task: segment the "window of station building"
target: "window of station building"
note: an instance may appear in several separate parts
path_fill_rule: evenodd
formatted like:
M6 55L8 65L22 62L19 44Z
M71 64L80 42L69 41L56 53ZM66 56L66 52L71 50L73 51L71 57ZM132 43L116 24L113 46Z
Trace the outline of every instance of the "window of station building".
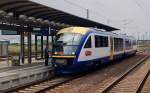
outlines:
M95 46L96 48L101 47L108 47L108 37L104 36L101 36L95 35Z
M114 51L122 51L123 49L123 39L121 38L114 38Z
M85 48L91 48L92 44L91 46L91 36L90 36L87 41L84 47Z

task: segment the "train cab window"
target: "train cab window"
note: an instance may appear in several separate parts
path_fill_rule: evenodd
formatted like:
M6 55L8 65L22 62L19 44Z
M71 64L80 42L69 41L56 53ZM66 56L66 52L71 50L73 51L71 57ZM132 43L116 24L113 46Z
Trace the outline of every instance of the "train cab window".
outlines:
M96 48L101 47L108 47L108 37L95 35L95 46Z
M91 48L92 44L91 46L91 36L90 36L87 41L84 47L85 48Z

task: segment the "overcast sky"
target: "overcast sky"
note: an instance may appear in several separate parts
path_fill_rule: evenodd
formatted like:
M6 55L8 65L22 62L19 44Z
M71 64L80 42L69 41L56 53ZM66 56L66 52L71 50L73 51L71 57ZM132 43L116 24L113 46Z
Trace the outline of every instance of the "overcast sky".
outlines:
M62 10L69 13L74 14L81 17L85 17L86 19L86 9L89 9L90 13L90 19L102 23L120 28L123 31L120 33L127 33L131 35L135 35L137 38L139 33L139 37L142 38L144 35L144 38L148 38L148 36L150 40L150 33L149 29L150 23L149 18L150 20L150 0L31 0L48 6L50 6L57 9ZM146 35L147 32L147 37Z
M150 17L150 0L30 0L32 1L43 4L47 6L52 7L56 9L64 11L84 18L88 17L87 16L87 8L89 11L89 19L92 20L105 24L116 27L122 30L118 33L126 33L129 35L134 35L138 40L138 36L141 39L150 39Z

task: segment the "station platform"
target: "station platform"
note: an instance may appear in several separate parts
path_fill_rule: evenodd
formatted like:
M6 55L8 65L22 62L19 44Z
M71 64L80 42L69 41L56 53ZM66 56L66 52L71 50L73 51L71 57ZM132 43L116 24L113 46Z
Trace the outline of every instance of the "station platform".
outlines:
M19 66L8 66L5 62L5 64L2 62L0 62L0 67L1 65L0 70L0 93L2 92L2 93L15 88L19 86L23 86L23 85L39 81L40 80L41 80L51 77L53 72L53 69L51 65L47 66L44 65L44 61L40 61L38 62L33 62L32 64L28 64L26 63Z
M8 64L3 62L0 62L0 73L3 72L15 70L20 69L32 67L39 66L44 66L44 62L36 62L29 64L26 63L19 66L13 66L9 65L8 67Z

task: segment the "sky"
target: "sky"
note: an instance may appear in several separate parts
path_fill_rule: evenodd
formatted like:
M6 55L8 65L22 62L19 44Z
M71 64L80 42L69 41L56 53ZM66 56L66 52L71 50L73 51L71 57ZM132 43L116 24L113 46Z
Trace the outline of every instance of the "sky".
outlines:
M89 19L94 21L108 25L113 26L122 30L117 33L125 34L123 33L125 33L129 35L133 35L134 36L138 39L150 39L150 30L149 25L150 27L150 20L149 22L150 16L150 0L30 0L56 9L63 11L85 18L87 18L87 8L89 11Z
M86 18L87 14L87 8L89 11L89 19L92 20L105 24L116 27L121 29L121 32L118 33L125 33L130 35L134 35L137 39L138 37L141 39L150 39L150 33L149 29L150 23L149 19L150 17L150 0L31 0L33 1L61 10L78 16Z

